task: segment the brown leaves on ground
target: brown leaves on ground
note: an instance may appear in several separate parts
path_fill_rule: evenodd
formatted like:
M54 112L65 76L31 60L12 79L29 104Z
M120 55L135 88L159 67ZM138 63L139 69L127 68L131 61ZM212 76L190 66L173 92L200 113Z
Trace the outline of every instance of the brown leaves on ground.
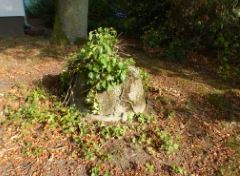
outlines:
M151 162L154 166L154 172L147 175L163 175L165 176L180 175L175 172L172 166L176 165L185 169L190 174L194 176L213 176L218 174L221 176L224 174L221 170L224 165L228 164L229 159L235 157L239 149L233 148L227 144L229 140L234 139L239 135L239 125L240 90L236 88L232 90L231 86L222 85L222 83L208 75L208 71L205 76L202 76L204 71L195 70L180 64L164 62L158 59L149 58L141 51L135 51L131 54L136 58L137 64L142 65L151 73L150 86L147 96L147 101L150 109L154 111L157 116L158 121L157 125L164 129L177 138L180 142L180 149L174 154L168 155L164 152L160 152L158 156L154 156L149 155L142 149L132 149L130 144L126 141L120 141L109 143L107 147L111 150L117 153L114 162L106 163L97 163L101 169L101 174L108 170L113 175L142 175L146 174L146 169L145 162ZM17 175L87 175L89 171L96 163L79 158L73 151L73 144L71 140L59 130L52 130L46 126L36 124L26 128L29 130L23 131L10 125L5 127L1 124L0 131L0 174ZM63 57L67 52L60 48L53 47L45 39L39 38L25 38L21 39L13 39L5 41L0 41L0 64L4 66L0 68L0 120L6 106L10 105L16 108L20 107L22 96L17 85L22 84L27 86L32 85L47 75L57 75L63 68L65 61L58 58ZM204 57L200 62L208 65L208 60ZM199 57L194 54L193 63L199 62L195 59ZM56 85L47 79L46 84L51 85ZM15 95L18 99L12 98L6 95ZM75 49L68 48L71 51ZM16 87L11 89L12 85ZM228 115L232 115L231 119Z

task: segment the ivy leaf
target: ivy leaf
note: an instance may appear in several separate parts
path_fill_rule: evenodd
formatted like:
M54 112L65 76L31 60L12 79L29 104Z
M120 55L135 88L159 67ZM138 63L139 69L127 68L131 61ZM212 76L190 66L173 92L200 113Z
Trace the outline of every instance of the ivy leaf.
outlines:
M109 88L108 87L108 84L106 80L105 79L102 83L102 87L105 89Z
M105 42L103 45L106 52L108 54L112 52L112 50L109 45L108 46Z
M91 79L95 78L94 77L94 73L93 72L89 72L88 77Z
M126 75L124 74L120 74L120 78L122 82L124 80L126 79Z
M99 83L96 85L96 88L99 92L101 89L101 85Z
M102 65L103 63L104 68L106 68L108 64L108 58L104 56L99 58L101 63Z
M107 71L110 72L112 71L112 69L111 65L107 65Z
M108 81L114 80L114 77L110 75L108 75L107 78Z

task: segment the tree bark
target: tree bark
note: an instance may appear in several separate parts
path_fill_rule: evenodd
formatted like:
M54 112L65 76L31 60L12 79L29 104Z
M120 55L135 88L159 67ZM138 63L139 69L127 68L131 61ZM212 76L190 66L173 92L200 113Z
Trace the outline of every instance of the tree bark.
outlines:
M55 42L60 43L73 43L79 40L80 39L86 39L87 37L88 16L88 0L58 0L56 17L55 18L54 30L53 37Z

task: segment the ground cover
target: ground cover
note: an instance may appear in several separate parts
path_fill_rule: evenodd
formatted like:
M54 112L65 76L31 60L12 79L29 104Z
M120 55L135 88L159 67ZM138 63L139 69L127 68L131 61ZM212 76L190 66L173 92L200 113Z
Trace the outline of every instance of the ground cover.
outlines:
M0 93L0 117L1 121L0 132L0 175L165 175L191 175L212 176L240 175L240 170L239 166L240 156L239 122L240 118L240 91L238 85L221 80L214 70L214 60L204 54L194 53L182 63L164 61L152 55L148 55L139 47L135 47L129 41L125 41L124 53L128 53L135 59L136 63L150 74L148 84L147 99L148 109L146 113L139 114L126 122L118 124L107 124L90 121L74 109L65 107L60 103L61 97L57 95L57 84L54 80L64 67L68 54L77 47L61 47L51 45L46 38L25 38L7 39L0 41Z

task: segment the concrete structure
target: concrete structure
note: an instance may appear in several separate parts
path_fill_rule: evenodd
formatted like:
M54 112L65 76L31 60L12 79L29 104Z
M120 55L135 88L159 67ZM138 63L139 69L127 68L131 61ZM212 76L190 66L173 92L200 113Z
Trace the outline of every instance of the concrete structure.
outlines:
M24 33L24 24L25 12L23 2L22 0L0 0L0 35L1 37L6 36L14 36L23 35Z

